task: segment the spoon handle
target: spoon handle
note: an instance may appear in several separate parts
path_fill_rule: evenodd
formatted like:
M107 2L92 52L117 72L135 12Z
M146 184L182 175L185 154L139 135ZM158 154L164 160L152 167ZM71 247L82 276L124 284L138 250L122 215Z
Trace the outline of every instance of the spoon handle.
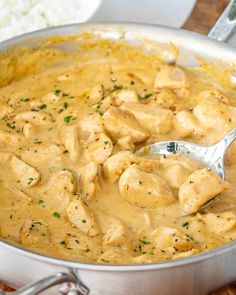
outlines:
M216 144L213 146L219 146L221 149L221 153L224 154L225 154L226 151L231 144L236 138L236 128L233 129L220 141Z

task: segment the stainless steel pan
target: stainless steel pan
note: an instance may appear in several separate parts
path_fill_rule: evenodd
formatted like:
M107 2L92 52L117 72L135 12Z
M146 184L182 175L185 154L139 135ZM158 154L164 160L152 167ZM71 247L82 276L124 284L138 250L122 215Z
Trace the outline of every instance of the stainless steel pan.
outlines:
M168 262L142 265L106 265L79 263L40 255L13 245L4 241L0 241L0 278L14 283L17 288L30 283L37 282L20 289L13 294L22 295L30 295L37 294L44 290L45 294L72 294L109 295L158 295L189 295L205 295L210 291L236 279L236 242L227 245L205 253L186 258ZM235 27L236 17L236 1L231 1L225 12L207 37L182 30L177 30L156 26L137 24L110 24L89 24L64 26L40 31L9 40L0 44L0 52L4 52L15 46L30 45L38 46L43 38L56 35L67 35L85 32L98 32L102 38L117 39L121 37L130 42L149 40L162 43L173 42L187 58L184 62L191 63L196 54L208 59L236 63L236 49L212 39L227 40ZM56 285L57 287L49 288Z

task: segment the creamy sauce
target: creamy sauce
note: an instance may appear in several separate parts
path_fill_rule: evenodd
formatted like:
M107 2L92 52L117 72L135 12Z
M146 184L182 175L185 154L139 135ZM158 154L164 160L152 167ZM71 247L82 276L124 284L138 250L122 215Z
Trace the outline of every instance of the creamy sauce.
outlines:
M185 139L204 145L214 144L236 125L235 95L232 90L219 84L214 84L211 78L203 68L182 69L164 66L158 59L140 54L132 61L124 48L117 53L104 45L99 49L90 48L68 57L61 57L57 63L38 73L31 74L0 88L0 181L0 235L4 239L41 253L78 261L97 261L103 263L142 263L175 259L206 251L228 242L236 238L236 209L235 186L236 144L232 145L226 159L226 183L205 171L204 177L209 177L209 184L205 187L198 183L199 175L193 176L194 171L201 171L199 165L188 159L175 155L165 158L147 158L134 155L135 149L152 142L170 139ZM192 213L191 200L185 199L192 194L188 185L196 183L197 188L193 193L200 203L202 198L210 199L219 194L215 203L203 212L183 218L186 213ZM125 156L116 162L115 169L112 161L117 152ZM216 181L219 190L212 190ZM119 118L119 114L127 114L125 118ZM147 106L143 114L141 109ZM202 182L208 183L204 178Z

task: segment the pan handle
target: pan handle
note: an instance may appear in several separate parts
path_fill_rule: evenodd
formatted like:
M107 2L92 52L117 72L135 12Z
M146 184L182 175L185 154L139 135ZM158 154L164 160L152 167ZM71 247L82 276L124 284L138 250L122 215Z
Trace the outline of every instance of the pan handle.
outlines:
M0 290L0 295L36 295L41 292L53 286L64 283L65 284L61 285L59 290L61 294L80 295L88 295L89 293L89 289L82 284L74 275L67 273L57 273L42 279L36 282L26 286L16 291L12 292L1 292Z
M236 25L236 0L231 0L227 7L226 8L223 13L217 21L214 26L210 31L208 35L210 37L214 39L216 39L220 41L228 41L228 40L235 31Z

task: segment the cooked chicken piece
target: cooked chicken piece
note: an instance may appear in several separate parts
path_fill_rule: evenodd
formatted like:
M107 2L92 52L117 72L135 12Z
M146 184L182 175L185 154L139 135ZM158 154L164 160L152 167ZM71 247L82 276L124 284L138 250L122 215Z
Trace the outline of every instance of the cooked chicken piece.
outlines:
M228 105L229 103L228 99L223 95L216 90L214 89L212 90L206 90L199 93L198 96L199 99L206 99L211 98L209 99L213 98L219 101L220 102Z
M169 110L164 109L155 107L155 109L152 105L148 105L137 103L130 103L126 102L121 105L121 109L122 109L129 112L134 115L136 119L140 124L142 126L146 129L152 133L157 134L164 134L170 132L172 128L173 122L173 113Z
M122 103L126 102L135 103L139 103L139 99L137 93L133 90L129 90L126 89L118 91L114 94L114 103L116 106L120 106Z
M147 131L143 129L141 125L137 122L134 116L130 113L123 110L121 110L115 107L110 107L104 114L102 118L103 118L104 127L109 133L114 140L127 136L131 137L134 143L139 143L145 141L149 136Z
M161 89L159 93L158 92L152 100L151 99L151 103L154 107L155 104L157 104L161 107L175 111L173 110L175 110L178 103L178 99L176 95L173 91L166 89Z
M5 181L4 183L4 187L5 187L11 191L14 195L15 197L20 199L21 202L24 201L28 203L31 203L32 199L32 197L30 196L21 189L20 189L13 184L9 181L10 182ZM17 184L18 186L18 183Z
M99 234L99 229L96 221L94 216L92 212L88 207L82 200L83 199L79 198L74 200L69 204L69 205L66 210L68 217L71 223L73 224L83 232L88 235L91 236L95 236Z
M104 131L101 118L99 114L88 114L88 115L78 122L79 134L85 137L87 137L92 133L97 133L102 132Z
M194 241L187 235L186 235L177 229L171 227L163 226L158 228L156 228L151 234L149 238L148 236L149 239L155 247L155 248L164 250L170 248L168 247L173 247L179 251L187 251L191 250L194 244Z
M103 164L108 158L112 153L113 148L113 144L111 140L105 133L101 132L102 133L97 133L91 134L89 138L88 139L87 146L84 150L85 157L90 161L94 161L98 163L99 164Z
M51 121L51 117L47 114L41 111L35 112L37 111L30 111L26 112L18 113L14 118L15 121L24 121L29 122L36 125L42 125L47 124Z
M116 218L114 218L105 214L101 213L99 214L98 215L98 220L101 231L103 235L102 238L102 242L104 246L116 246L125 248L129 247L129 243L131 245L132 243L130 234L127 229L123 222Z
M202 219L206 224L207 227L209 231L217 234L221 234L226 232L232 229L232 228L236 228L236 217L234 213L230 212L222 212L224 213L219 213L213 214L215 213L209 213L202 215Z
M61 161L63 153L62 149L59 145L52 142L43 141L36 139L35 139L33 145L26 148L22 150L21 157L23 161L25 161L31 165L36 165L46 163L49 165L50 161L54 163L53 165L57 162Z
M176 190L178 190L180 187L189 176L194 170L198 169L198 168L197 164L193 161L187 158L179 156L180 155L174 155L176 156L161 157L160 159L161 169L161 174L170 186L172 188Z
M62 98L63 94L64 93L60 90L55 90L54 92L50 92L46 94L42 97L42 101L45 102L52 103L57 102Z
M185 252L177 253L173 255L172 259L177 259L184 258L190 256L191 256L198 253L199 252L195 249L193 249Z
M50 234L47 225L40 221L33 220L29 220L24 223L24 224L21 230L20 235L20 241L23 246L30 247L37 247L35 248L41 247L45 247L49 246L50 242Z
M220 128L220 130L229 130L229 127L235 116L235 113L234 108L220 102L214 98L210 97L209 98L201 100L198 105L194 108L193 113L199 122L209 129L210 128L216 129Z
M69 153L69 155L72 160L76 160L79 158L80 152L80 146L79 142L78 129L77 125L70 125L68 126L64 126L62 130L60 135L61 137L61 139L66 149Z
M0 131L0 145L5 146L16 146L18 145L23 141L24 137L22 135L18 134L14 134L2 131L1 129Z
M158 91L157 92L161 89L181 89L188 88L189 84L185 72L181 69L177 67L169 66L165 65L161 69L157 74L155 78L154 85L154 91Z
M35 137L36 133L36 131L34 125L30 123L25 123L23 127L23 133L26 138L31 138Z
M111 183L116 183L122 173L131 165L132 161L133 155L131 152L127 151L122 151L113 155L109 158L106 161L103 166L103 174L106 179Z
M80 234L66 234L65 238L64 239L65 244L64 245L67 249L71 249L75 250L75 254L77 259L79 255L83 255L88 252L90 255L93 254L95 255L94 259L96 259L97 255L99 255L101 250L100 250L102 246L100 236L92 237L88 236L88 235L81 232L78 233ZM87 250L89 249L90 251Z
M91 162L84 166L79 169L78 170L79 178L79 182L80 192L85 200L89 199L95 195L96 187L96 181L98 173L98 166L96 162Z
M93 87L89 92L87 96L89 97L89 101L93 104L100 102L103 98L104 93L104 89L103 85L98 85L94 87Z
M1 103L0 108L0 120L2 119L14 111L14 109L8 106Z
M35 185L39 182L40 178L40 173L33 167L32 167L21 160L14 156L13 156L10 162L11 168L20 184L24 187L31 187Z
M116 146L121 150L132 151L136 148L135 147L132 140L131 136L127 136L123 137L117 140Z
M124 249L108 249L101 255L97 261L100 263L102 263L109 264L107 263L114 264L120 264L129 263L133 263L133 257L129 255L127 254L129 253L124 252Z
M174 125L175 129L180 136L184 138L187 137L191 136L202 137L206 132L202 126L201 125L201 124L191 112L185 111L179 111L174 118Z
M140 170L141 170L145 172L158 173L160 169L159 160L158 158L152 158L140 157L136 156L135 158L133 155L133 162L135 162Z
M10 160L11 159L13 155L10 153L4 152L0 152L0 164L4 164Z
M227 189L230 188L230 184L222 179L216 174L206 168L194 171L181 186L179 190L179 199L182 209L183 207L184 212L189 214L197 212L201 207L205 203Z
M134 165L131 165L121 176L119 182L119 190L121 195L127 202L131 204L139 207L150 208L155 208L164 207L169 205L176 201L174 196L172 192L164 180L155 174L151 173L144 172L140 170Z
M113 100L111 96L107 96L107 97L100 101L96 103L93 107L97 113L102 114L106 112L111 105L112 107L113 101Z
M56 193L57 192L64 192L66 191L70 193L75 193L76 187L75 179L74 178L73 173L69 170L60 170L62 171L57 171L52 173L49 180L49 185L52 190Z

